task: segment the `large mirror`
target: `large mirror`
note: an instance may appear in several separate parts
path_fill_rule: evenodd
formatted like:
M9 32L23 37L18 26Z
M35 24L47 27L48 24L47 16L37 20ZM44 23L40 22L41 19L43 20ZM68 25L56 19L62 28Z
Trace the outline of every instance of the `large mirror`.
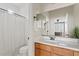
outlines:
M38 14L36 16L34 19L34 23L35 25L33 26L36 26L35 30L39 33L41 34L39 35L53 35L57 36L70 37L76 36L78 35L74 32L77 31L74 29L78 29L79 25L79 12L78 14L79 10L79 4L74 4L74 5L62 8L54 10L53 10L46 12Z

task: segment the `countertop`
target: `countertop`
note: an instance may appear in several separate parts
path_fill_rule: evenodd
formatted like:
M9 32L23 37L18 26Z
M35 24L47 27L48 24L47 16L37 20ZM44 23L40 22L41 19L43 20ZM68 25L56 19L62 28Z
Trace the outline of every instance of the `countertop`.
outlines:
M45 40L41 39L34 42L39 43L40 43L48 45L53 46L64 48L69 49L76 51L79 51L79 39L74 40L76 39L66 38L60 37L56 37L56 40L50 40L52 41L48 40ZM57 40L60 39L62 40Z

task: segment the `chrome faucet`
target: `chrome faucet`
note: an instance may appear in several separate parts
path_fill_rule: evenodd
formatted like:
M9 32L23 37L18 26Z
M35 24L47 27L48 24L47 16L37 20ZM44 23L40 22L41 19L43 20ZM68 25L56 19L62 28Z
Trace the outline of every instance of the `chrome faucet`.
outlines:
M50 38L50 40L55 40L55 37L51 36L49 36Z

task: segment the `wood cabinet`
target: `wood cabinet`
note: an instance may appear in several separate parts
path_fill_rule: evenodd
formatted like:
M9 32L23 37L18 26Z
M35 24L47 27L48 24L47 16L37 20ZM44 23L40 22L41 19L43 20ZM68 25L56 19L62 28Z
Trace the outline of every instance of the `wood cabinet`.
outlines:
M40 54L40 49L36 48L35 51L35 56L39 56Z
M76 51L64 48L53 46L48 45L39 43L35 43L35 56L79 56L79 51Z
M59 55L62 56L73 56L73 51L68 49L61 48L57 47L54 47L54 53Z
M40 44L40 49L47 51L51 52L49 51L51 50L50 46L44 44Z
M38 43L36 43L35 46L35 56L50 56L50 46Z
M79 51L74 51L74 56L79 56Z
M41 48L40 52L40 56L50 56L50 52L49 52L45 50L42 50Z

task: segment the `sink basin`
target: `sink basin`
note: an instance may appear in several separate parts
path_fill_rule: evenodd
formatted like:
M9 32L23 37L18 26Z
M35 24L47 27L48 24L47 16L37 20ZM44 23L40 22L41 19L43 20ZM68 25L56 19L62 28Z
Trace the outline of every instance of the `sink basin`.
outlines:
M64 44L66 42L59 40L43 40L46 42L57 44Z
M66 47L78 48L79 49L78 45L79 47L79 40L69 39L57 38L54 39L56 40L50 40L50 37L46 37L42 39L43 41L47 43L54 44L61 46Z
M61 40L54 39L56 40L50 40L50 37L44 37L43 40L45 42L58 45L64 46L68 46L68 43L67 45L68 42L66 42L60 39Z
M72 42L65 41L67 42L60 40L45 40L43 41L51 44L55 44L61 46L67 47L71 47L74 48L72 47L78 48L77 45L79 45L74 43L73 45Z

